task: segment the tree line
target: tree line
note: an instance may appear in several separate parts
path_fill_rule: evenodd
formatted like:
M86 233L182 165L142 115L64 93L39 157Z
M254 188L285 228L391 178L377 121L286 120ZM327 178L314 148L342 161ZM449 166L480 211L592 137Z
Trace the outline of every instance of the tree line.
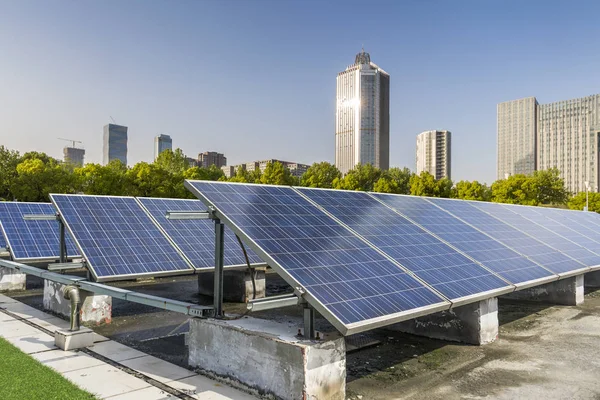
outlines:
M153 163L139 162L130 168L116 160L104 166L92 163L79 167L59 161L43 153L29 152L23 154L0 146L0 199L24 201L49 201L49 193L81 193L95 195L121 195L147 197L193 198L192 194L184 188L183 182L187 179L304 186L308 187L329 188L475 200L527 205L538 205L567 206L573 209L582 209L585 204L585 193L572 194L567 191L557 169L536 171L531 175L513 175L506 179L498 180L490 186L476 181L461 181L454 183L449 179L435 179L428 171L418 175L405 168L392 168L384 171L369 165L358 165L343 176L335 166L327 162L314 163L299 179L292 175L288 169L278 162L268 164L263 172L259 170L248 171L240 167L232 177L226 178L222 170L214 166L204 168L190 165L180 149L163 151ZM589 193L589 211L600 211L600 193Z

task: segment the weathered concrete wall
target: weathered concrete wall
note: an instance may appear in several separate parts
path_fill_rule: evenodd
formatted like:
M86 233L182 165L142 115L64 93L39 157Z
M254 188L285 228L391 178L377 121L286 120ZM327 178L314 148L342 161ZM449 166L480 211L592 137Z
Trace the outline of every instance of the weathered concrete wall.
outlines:
M307 341L296 338L297 326L252 318L231 321L191 319L188 340L190 366L197 367L224 377L232 378L263 393L268 393L287 400L345 400L346 368L345 339L338 335L329 337L322 341Z
M244 303L253 298L253 286L250 273L246 270L225 270L224 275L223 287L224 295L224 301L231 302L239 302ZM198 286L200 295L213 296L214 290L214 272L207 272L198 274ZM256 299L264 298L266 289L265 269L256 269L255 281L256 289Z
M26 274L20 273L10 268L0 267L0 291L6 291L25 290L26 286Z
M509 294L502 296L502 298L550 303L551 304L566 305L573 306L583 303L584 299L584 275L578 275L576 276L567 278L547 284L513 292Z
M600 271L593 271L595 272L590 272L585 274L584 277L584 287L600 288Z
M498 305L497 298L491 298L474 303L418 318L392 325L387 329L438 339L461 342L478 345L489 344L498 338Z
M81 323L93 324L97 325L111 322L112 317L112 297L103 295L96 295L90 292L84 290L80 290L81 303L80 316ZM70 301L65 299L63 295L63 289L65 285L55 282L44 280L44 289L43 302L44 308L51 311L68 318L70 317Z

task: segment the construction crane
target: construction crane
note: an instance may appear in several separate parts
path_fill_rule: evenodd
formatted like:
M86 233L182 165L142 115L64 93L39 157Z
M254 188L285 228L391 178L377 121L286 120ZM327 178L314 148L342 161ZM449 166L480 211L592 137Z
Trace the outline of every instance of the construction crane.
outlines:
M84 142L80 141L77 141L77 140L61 138L57 138L58 140L69 141L67 142L72 142L72 147L75 148L76 148L76 143L78 143L82 144Z

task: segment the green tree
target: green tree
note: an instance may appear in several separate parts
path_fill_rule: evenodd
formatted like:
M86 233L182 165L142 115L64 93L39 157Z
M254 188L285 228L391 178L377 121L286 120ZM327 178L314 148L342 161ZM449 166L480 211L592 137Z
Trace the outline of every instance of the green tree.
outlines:
M320 188L332 188L334 180L341 178L341 172L332 164L328 162L322 162L318 163L315 163L307 169L307 170L300 179L300 185L302 186Z
M231 182L250 183L254 182L254 178L252 173L248 171L244 168L242 166L238 166L237 171L236 169L236 174L232 176L229 180Z
M334 188L349 190L372 191L374 190L375 183L381 178L382 172L380 169L375 167L370 164L358 164L355 168L351 170L342 178L338 178L334 179L333 184Z
M94 195L129 195L132 190L132 185L130 181L131 175L127 175L127 168L120 160L114 160L104 167L98 164L87 164L83 167L75 169L74 173L77 179L77 191L87 194Z
M157 159L153 162L157 167L171 173L182 173L189 168L189 163L185 155L182 150L178 148L174 152L170 149L165 150L158 155Z
M260 179L260 183L265 184L288 185L292 185L296 183L294 178L291 174L288 168L284 167L282 163L276 162L269 162L266 167Z
M565 187L564 180L560 176L560 171L556 168L551 168L553 169L535 171L531 180L531 190L535 192L536 200L538 204L565 204L571 195Z
M455 197L459 199L468 200L490 201L491 197L491 190L488 186L477 181L466 181L462 180L456 184L455 193Z
M0 200L4 199L7 200L12 200L14 197L11 191L11 184L17 176L17 166L20 160L20 156L18 152L7 149L4 145L0 145Z
M399 169L395 167L383 172L380 178L375 182L373 191L377 192L401 194L410 194L410 179L413 174L408 168Z
M538 203L536 192L532 177L522 174L515 174L506 179L498 180L492 184L492 201L502 203L528 205L537 205Z
M575 210L583 210L586 204L586 192L580 192L568 200L568 208ZM588 211L596 212L600 212L600 193L592 192L588 192Z
M69 169L50 158L28 158L16 165L16 175L12 181L10 190L16 200L22 201L45 202L49 201L49 193L73 193L75 185L74 176ZM44 159L49 161L44 163Z

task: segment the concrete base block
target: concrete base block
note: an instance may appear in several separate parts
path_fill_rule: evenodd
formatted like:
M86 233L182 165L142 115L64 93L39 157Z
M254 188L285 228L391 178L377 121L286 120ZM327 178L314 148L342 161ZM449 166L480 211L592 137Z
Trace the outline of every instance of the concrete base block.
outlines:
M572 306L582 304L584 300L584 275L578 275L550 283L510 293L501 297L507 299L543 302L551 304L565 305Z
M224 273L223 289L224 295L224 301L229 302L239 302L244 303L253 298L254 291L250 273L246 270L226 270ZM213 296L214 290L214 272L207 272L198 274L198 286L200 295ZM265 297L266 286L265 269L255 269L255 274L256 296L257 299Z
M84 290L80 290L81 303L80 318L81 323L93 324L98 325L111 322L112 310L112 297L103 295L98 295ZM70 301L63 298L63 289L65 285L55 282L44 280L44 291L43 302L44 308L65 317L70 318Z
M346 355L344 338L337 334L325 337L322 341L301 340L294 335L298 332L296 325L252 318L246 318L231 321L195 319L190 319L190 330L188 335L189 357L189 364L220 376L234 379L265 394L273 395L277 398L289 400L345 400L346 370Z
M4 267L0 267L0 291L7 291L26 290L26 274L24 274L12 269Z
M584 287L600 288L600 271L593 271L595 272L590 272L585 274L584 277Z
M66 351L78 349L88 347L93 345L94 341L94 332L88 328L82 327L77 331L72 331L64 329L60 329L55 332L55 345L59 348Z
M497 339L499 326L498 317L498 302L496 297L444 311L395 324L388 327L388 329L438 339L480 345L491 343Z

